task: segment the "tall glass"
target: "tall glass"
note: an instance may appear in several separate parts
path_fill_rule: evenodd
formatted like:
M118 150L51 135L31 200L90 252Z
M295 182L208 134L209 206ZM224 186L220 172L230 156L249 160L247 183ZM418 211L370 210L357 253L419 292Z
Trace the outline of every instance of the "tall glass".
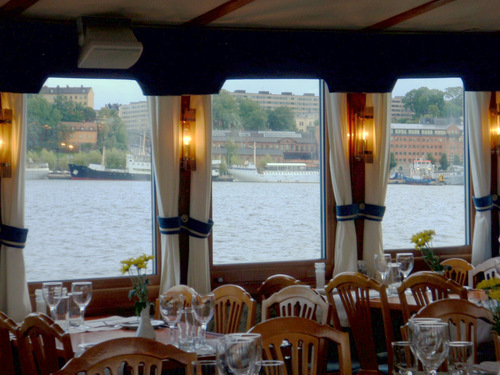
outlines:
M449 346L449 325L445 322L436 322L432 323L418 323L413 325L413 345L417 356L422 363L427 374L432 375L436 375L438 368L448 356Z
M227 364L232 373L236 375L250 375L258 372L256 368L257 362L257 353L258 349L255 340L247 337L234 336L228 338L226 342L226 352L225 352Z
M193 309L195 316L196 320L200 323L201 327L201 341L198 350L212 352L213 348L207 344L206 337L206 330L208 322L211 320L214 314L215 304L215 295L212 293L205 294L198 294L193 298L192 303Z
M88 281L83 281L79 282L73 282L71 288L71 292L73 300L80 309L80 328L83 329L89 328L84 324L84 316L85 310L89 303L92 297L92 282Z
M413 269L414 265L414 257L412 253L398 253L396 257L396 262L400 264L400 270L403 275L404 279L406 279Z
M178 295L160 295L159 300L159 307L160 313L163 319L169 328L170 334L170 343L175 346L175 334L174 330L176 325L180 319L180 311L184 308L184 304L182 298Z
M57 319L55 310L57 306L61 299L63 292L62 282L44 282L42 285L42 294L46 304L49 308L52 319L55 320Z
M386 281L389 270L388 266L391 261L391 255L389 254L375 254L374 258L374 262L375 270L379 272L381 276L383 285L384 284L386 284Z

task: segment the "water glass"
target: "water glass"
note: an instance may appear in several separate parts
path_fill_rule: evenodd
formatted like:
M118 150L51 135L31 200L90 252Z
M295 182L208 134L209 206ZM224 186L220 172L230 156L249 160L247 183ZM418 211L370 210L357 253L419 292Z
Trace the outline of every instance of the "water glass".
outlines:
M362 260L358 260L357 265L357 271L360 273L365 274L363 275L368 275L368 273L366 261Z
M411 375L416 374L417 370L417 362L409 341L395 341L397 342L392 342L393 358L394 375Z
M256 361L258 349L254 340L250 338L240 337L230 337L226 342L226 361L229 368L234 375L248 375L256 373L256 369L257 361Z
M400 265L401 264L392 262L388 264L387 280L388 290L388 294L391 295L397 294L397 289L400 285L401 287L402 279L402 275L400 269Z
M389 270L388 266L391 261L391 255L389 254L375 254L374 258L374 262L375 270L379 272L380 274L382 279L382 283L385 284L386 282L387 275Z
M284 370L284 362L279 360L264 360L262 361L257 362L257 366L258 368L259 366L260 370L259 372L255 372L255 374L260 375L284 375L285 371Z
M69 312L70 306L71 294L65 294L58 297L58 302L54 310L55 314L55 321L63 330L67 332L70 326L69 321Z
M474 347L472 342L466 341L449 341L448 366L448 370L450 375L466 375L471 372L473 366L474 356Z
M170 334L170 343L175 345L175 334L174 329L180 318L180 311L183 309L184 305L183 299L178 294L170 295L160 295L159 300L159 308L161 316L169 328Z
M413 335L411 344L417 357L422 363L427 374L436 375L438 367L444 362L448 355L449 345L449 325L445 322L426 322L413 324Z
M179 334L178 343L179 348L185 351L191 352L195 352L195 341L197 329L196 319L192 308L187 308L180 310L179 315L180 315L178 325Z
M88 328L84 323L84 316L85 310L89 303L92 297L92 282L88 281L80 282L73 282L71 286L71 292L73 300L80 309L80 326L83 330Z
M400 270L403 275L403 278L406 279L413 269L414 265L414 257L412 253L398 253L396 257L396 262L400 264Z
M46 304L49 308L51 315L52 319L56 320L56 312L55 310L60 300L60 298L63 294L62 282L44 282L42 285L42 294Z
M214 314L215 304L215 295L212 293L208 293L206 294L198 294L193 298L192 303L194 313L196 320L201 324L200 340L199 351L205 351L212 352L213 348L207 344L206 337L206 330L208 322L211 320Z
M217 375L222 374L217 360L196 360L198 361L193 361L192 363L194 370L194 375Z

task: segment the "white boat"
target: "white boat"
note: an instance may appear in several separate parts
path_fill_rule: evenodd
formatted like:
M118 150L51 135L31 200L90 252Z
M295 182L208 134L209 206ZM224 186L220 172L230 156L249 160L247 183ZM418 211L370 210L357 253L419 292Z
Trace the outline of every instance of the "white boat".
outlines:
M439 173L439 178L443 180L445 185L463 185L465 181L464 168L461 166L459 166L454 165L449 168L449 171Z
M48 177L49 171L49 167L48 163L44 162L35 162L30 158L26 164L25 173L25 180L45 179Z
M249 163L245 165L234 165L228 168L228 172L235 177L235 181L244 182L272 182L295 183L319 183L320 179L319 170L309 170L305 163L267 163L266 167L262 171L258 171L254 164Z

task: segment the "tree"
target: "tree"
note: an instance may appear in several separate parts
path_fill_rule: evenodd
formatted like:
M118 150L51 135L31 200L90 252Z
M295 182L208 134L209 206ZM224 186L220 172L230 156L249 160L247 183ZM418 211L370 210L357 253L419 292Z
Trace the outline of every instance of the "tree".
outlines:
M268 117L268 121L270 130L279 131L287 131L285 130L295 131L297 130L295 121L295 117L293 111L290 107L280 106L269 112Z
M446 153L442 153L441 155L440 162L441 169L445 171L448 169L449 164Z
M412 90L408 92L402 100L405 107L415 112L415 118L418 119L424 116L429 114L429 107L434 106L438 108L439 116L445 104L444 97L444 92L440 90L434 89L430 89L426 87L421 87L421 88ZM433 112L436 113L435 108L431 107Z
M28 95L27 114L27 122L28 126L27 139L27 149L40 150L44 148L51 150L56 149L58 144L58 136L57 127L62 118L61 114L54 106L41 96L35 95Z
M115 148L121 150L128 150L128 137L125 124L122 119L118 115L118 111L115 109L106 108L106 107L100 110L97 117L98 125L98 148L102 149L104 147L109 150Z
M457 118L463 115L463 87L449 87L451 88L446 88L444 93L445 105L443 109L443 117L450 117Z
M228 165L233 165L233 161L235 161L238 157L238 145L231 139L227 139L225 143L226 151L227 166Z
M462 165L462 161L459 155L458 154L454 154L453 163L453 165Z
M397 162L395 156L393 152L390 153L390 157L389 170L390 170L397 166Z
M436 160L432 154L433 153L428 152L426 155L426 159L430 161L431 163L435 165L436 164Z
M239 98L237 101L239 108L239 115L243 128L247 130L263 130L267 129L267 114L265 110L256 102L249 99L243 99Z
M233 96L230 95L228 91L222 90L218 95L213 95L213 120L214 128L219 129L236 129L240 127L240 121L238 104L237 103Z
M268 163L272 163L273 161L272 157L268 154L267 154L257 162L257 168L259 172L259 173L263 170L264 170Z

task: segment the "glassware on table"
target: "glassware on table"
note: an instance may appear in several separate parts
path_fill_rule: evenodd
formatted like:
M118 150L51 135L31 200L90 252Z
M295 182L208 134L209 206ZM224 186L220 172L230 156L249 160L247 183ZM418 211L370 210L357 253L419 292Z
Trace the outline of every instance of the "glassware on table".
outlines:
M398 253L396 257L396 262L400 264L400 270L403 275L403 278L406 279L413 269L414 265L414 257L412 253Z
M397 288L401 285L402 281L402 274L400 270L400 264L398 263L392 262L388 264L387 281L387 287L388 295L392 295L397 294Z
M472 371L474 358L474 347L472 342L468 341L449 341L448 366L448 373L451 375L467 375Z
M179 333L178 342L178 347L183 350L189 352L195 352L195 340L197 328L196 320L194 312L190 306L179 311L179 320L177 324Z
M389 254L375 254L374 258L374 262L375 270L379 272L381 276L383 285L384 284L386 284L387 275L389 270L388 265L391 261L391 255Z
M184 303L182 298L178 295L159 295L159 305L160 315L167 325L170 331L170 344L175 345L176 342L175 337L175 333L174 329L180 318L180 312L184 307Z
M85 329L89 328L84 324L84 316L85 310L91 300L92 296L92 282L88 281L82 281L78 282L73 282L71 286L71 292L73 300L80 309L80 329Z
M393 352L393 365L395 374L404 375L411 375L416 374L417 370L417 363L416 358L413 352L409 341L396 341L391 343Z
M254 338L234 335L227 335L226 340L225 357L227 365L233 374L238 375L248 375L257 373L261 369L257 368L259 360L258 356L261 351L256 344Z
M436 375L438 367L444 362L448 355L449 347L449 325L445 322L423 322L419 323L413 324L413 332L411 344L417 357L421 362L427 374Z
M212 293L205 294L198 294L193 297L192 304L193 309L196 319L201 325L200 341L198 351L205 352L203 351L213 352L213 348L207 344L206 337L206 330L208 322L211 320L214 314L215 304L215 295Z
M220 368L217 360L198 360L192 362L193 367L194 371L194 375L220 375L224 374L220 371Z
M49 308L52 319L56 320L56 313L55 309L60 301L60 299L63 294L63 289L62 282L44 282L42 285L42 295L44 300L46 304Z
M257 362L257 368L258 366L260 370L259 372L255 372L255 374L260 375L283 375L285 374L284 367L284 362L279 360L264 360Z
M225 335L226 349L227 351L227 343L232 340L245 339L252 340L256 349L255 353L254 362L255 367L254 368L253 373L259 373L259 368L258 366L261 361L262 363L262 338L261 334L255 333L233 333Z
M366 261L362 260L358 260L357 263L357 272L361 273L365 275L368 275L368 273Z

